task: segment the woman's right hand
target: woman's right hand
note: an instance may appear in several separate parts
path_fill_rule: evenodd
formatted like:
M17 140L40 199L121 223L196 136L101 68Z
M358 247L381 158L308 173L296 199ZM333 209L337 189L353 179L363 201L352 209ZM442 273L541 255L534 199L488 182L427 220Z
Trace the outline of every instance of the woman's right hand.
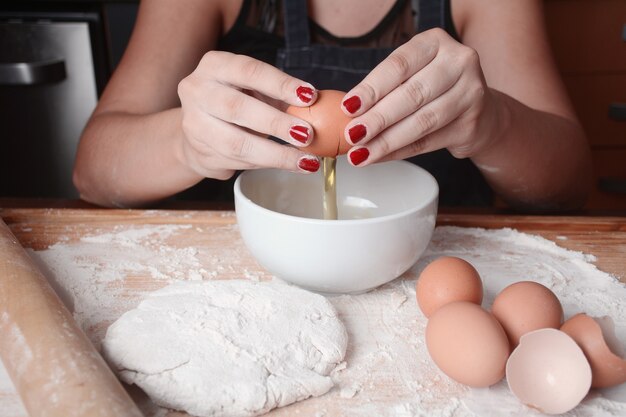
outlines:
M261 168L277 168L302 172L316 172L319 168L319 159L296 148L309 145L313 137L313 130L309 123L285 113L286 105L305 106L313 104L317 97L315 89L309 84L288 75L268 64L249 57L220 51L212 51L205 54L196 69L178 84L178 93L182 107L182 127L184 135L181 156L185 164L202 177L228 179L238 170ZM292 146L283 145L269 139L268 135L281 139Z

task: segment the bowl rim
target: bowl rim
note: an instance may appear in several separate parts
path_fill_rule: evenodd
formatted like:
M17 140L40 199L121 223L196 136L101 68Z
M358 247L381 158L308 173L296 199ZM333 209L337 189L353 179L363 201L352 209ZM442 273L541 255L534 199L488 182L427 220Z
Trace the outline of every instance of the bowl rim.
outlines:
M237 214L238 202L246 204L256 210L277 218L284 218L292 221L296 220L301 223L307 223L319 225L327 225L331 224L338 225L357 225L383 222L405 217L422 210L437 201L439 196L439 184L431 173L419 166L410 162L403 160L395 160L393 161L378 162L386 164L401 164L408 166L424 175L433 184L434 188L431 196L416 206L399 212L376 217L357 219L344 219L332 220L311 218L292 215L278 212L261 206L245 195L241 188L241 184L242 178L253 175L260 170L276 170L276 168L268 168L257 170L248 170L241 173L236 179L234 184L235 210Z

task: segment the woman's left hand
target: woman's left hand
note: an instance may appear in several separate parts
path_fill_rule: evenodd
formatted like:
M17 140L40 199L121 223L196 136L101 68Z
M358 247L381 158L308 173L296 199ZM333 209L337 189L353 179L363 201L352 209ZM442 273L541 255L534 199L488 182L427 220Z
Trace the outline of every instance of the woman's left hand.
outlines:
M458 158L471 157L489 147L498 136L500 125L499 106L494 103L499 98L486 84L477 52L455 40L442 29L433 29L417 35L393 52L370 73L365 79L346 94L342 107L345 113L355 118L348 124L344 132L346 140L354 146L348 154L351 164L361 166L382 160L401 159L445 148Z

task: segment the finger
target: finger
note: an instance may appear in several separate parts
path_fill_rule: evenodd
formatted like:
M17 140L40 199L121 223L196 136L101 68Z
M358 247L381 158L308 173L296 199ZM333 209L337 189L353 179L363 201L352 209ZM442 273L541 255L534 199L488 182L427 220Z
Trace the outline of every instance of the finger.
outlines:
M244 55L239 55L221 51L213 51L204 56L218 55L227 59L225 65L209 65L210 69L216 76L220 82L229 84L240 88L254 90L268 96L296 106L305 106L313 104L317 98L317 91L311 84L291 76L273 66L266 63Z
M268 168L274 168L305 172L315 172L320 168L319 160L316 156L305 153L292 146L280 144L233 125L206 115L196 126L196 132L206 131L211 133L214 138L221 138L212 142L212 149L225 159L238 162L235 169Z
M422 69L384 97L366 112L349 123L345 128L344 137L352 145L358 144L363 145L383 131L416 111L423 106L445 93L458 82L463 72L462 66L447 65L447 60L437 57Z
M426 135L397 150L390 153L379 159L378 162L381 162L393 160L400 160L446 148L451 144L453 140L452 135L459 132L458 127L460 123L458 121L454 121L441 129Z
M411 40L395 50L366 76L364 80L347 93L342 104L343 111L350 116L362 114L370 108L383 97L393 90L434 59L438 51L440 41L435 29L417 35Z
M407 117L389 128L370 141L365 148L369 151L366 159L361 159L357 165L362 166L378 161L392 153L419 140L429 134L443 128L457 118L470 107L471 100L466 98L465 89L457 83L454 87L444 94L421 108L411 116ZM350 154L354 149L348 153L349 159L354 162ZM444 143L440 148L445 147Z
M219 99L201 101L200 105L205 112L212 116L222 120L266 135L270 135L281 139L295 146L307 146L312 142L314 130L308 122L283 112L238 90L218 84L210 90L210 94Z

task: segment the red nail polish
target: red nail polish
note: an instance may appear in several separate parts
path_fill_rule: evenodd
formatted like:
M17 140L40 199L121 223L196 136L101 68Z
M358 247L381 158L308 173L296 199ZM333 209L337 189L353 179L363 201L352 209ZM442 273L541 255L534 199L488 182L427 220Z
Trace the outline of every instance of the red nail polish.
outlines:
M306 143L309 137L309 129L305 126L299 125L295 125L291 127L289 131L289 135L295 140L301 143Z
M348 130L348 134L352 143L355 144L359 142L361 140L366 136L367 131L365 126L361 124L357 124Z
M349 153L349 157L353 165L359 165L369 157L369 150L366 148L361 148L353 150Z
M303 102L308 104L313 99L314 95L314 91L312 88L305 86L300 86L296 89L296 93L299 99Z
M352 114L356 112L360 109L361 105L361 99L357 96L352 96L344 101L343 104L347 111Z
M298 167L301 169L305 171L312 172L317 172L320 166L320 162L317 158L307 157L303 157L298 160Z

